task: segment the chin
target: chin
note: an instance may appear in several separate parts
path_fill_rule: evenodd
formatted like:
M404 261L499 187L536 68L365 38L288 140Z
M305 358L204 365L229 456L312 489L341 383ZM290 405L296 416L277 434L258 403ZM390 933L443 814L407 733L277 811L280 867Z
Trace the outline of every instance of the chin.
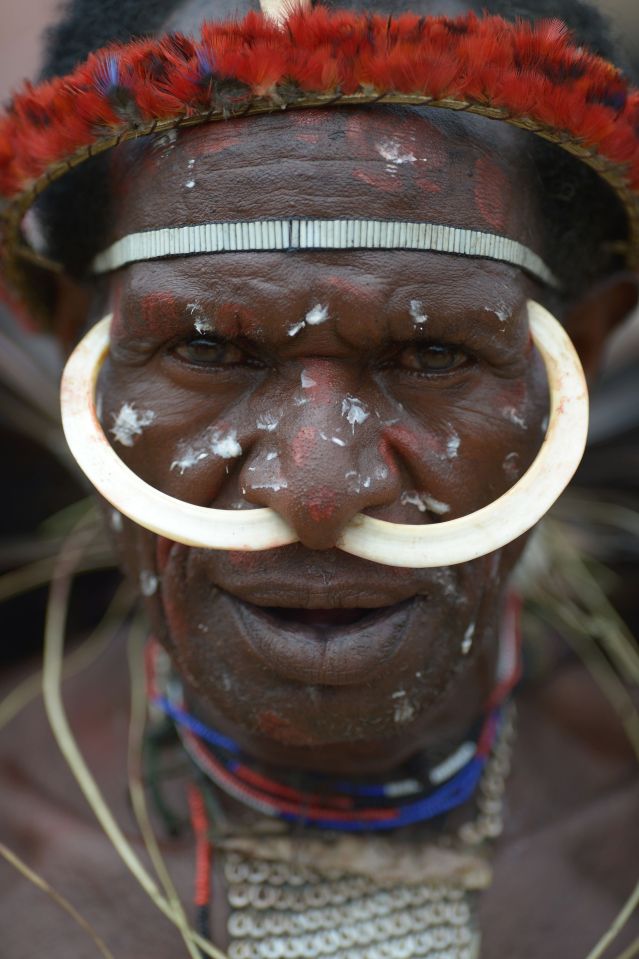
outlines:
M340 610L334 614L255 607L218 590L210 597L210 615L193 616L194 605L177 597L165 599L167 641L176 668L184 680L188 706L206 722L232 736L246 750L267 760L325 771L353 770L355 764L363 771L377 771L397 764L420 748L431 738L442 738L442 713L458 686L469 681L479 658L460 658L460 639L468 627L468 611L416 597L385 608ZM467 692L455 710L462 725L469 723L480 701Z

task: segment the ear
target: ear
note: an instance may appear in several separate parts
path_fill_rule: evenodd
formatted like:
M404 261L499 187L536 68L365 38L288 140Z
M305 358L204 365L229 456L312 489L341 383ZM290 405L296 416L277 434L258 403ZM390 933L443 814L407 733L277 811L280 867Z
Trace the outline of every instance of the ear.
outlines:
M54 304L52 312L52 326L66 356L70 353L78 339L79 332L83 329L89 313L90 299L90 292L87 286L63 274L58 274L55 279Z
M584 295L570 305L564 316L564 325L576 348L589 381L596 374L602 360L606 341L615 328L621 324L632 312L636 306L639 298L639 276L629 272L622 272L614 275L588 289Z

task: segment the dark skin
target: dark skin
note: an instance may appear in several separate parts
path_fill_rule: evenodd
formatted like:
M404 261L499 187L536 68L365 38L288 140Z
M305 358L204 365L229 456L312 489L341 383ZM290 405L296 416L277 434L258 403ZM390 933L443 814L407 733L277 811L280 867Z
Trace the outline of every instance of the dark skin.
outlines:
M360 511L395 522L434 522L471 513L503 493L530 463L539 446L547 403L544 369L528 337L526 300L544 295L525 274L509 266L446 256L361 251L320 255L245 254L138 264L110 279L109 301L114 312L111 355L100 383L104 424L113 426L124 403L156 415L129 446L114 440L116 450L147 482L189 502L226 508L272 507L296 530L301 544L260 555L202 551L164 543L127 523L125 554L131 576L153 573L162 585L147 601L153 627L172 652L199 714L234 735L261 759L325 770L387 772L414 751L458 739L477 713L493 682L496 632L506 580L523 544L448 570L400 570L371 564L334 549L344 524ZM127 178L127 193L113 235L174 223L249 215L363 215L431 219L485 229L488 213L480 174L487 159L479 126L473 138L434 127L431 118L378 113L317 113L193 131L164 153L146 151ZM513 198L521 192L505 161L496 171L507 185L497 215L507 231L529 243L535 233L533 211ZM459 647L468 629L474 632L474 653L464 660ZM499 131L505 157L514 155L510 130ZM202 456L217 436L221 452ZM228 166L227 139L232 138L232 173Z
M100 383L105 429L110 429L125 403L156 415L128 447L111 435L117 453L149 483L190 502L226 508L274 507L296 529L301 543L265 554L206 553L163 542L127 522L118 538L124 565L134 582L156 575L159 587L145 601L152 628L168 647L185 682L192 711L228 732L267 764L384 776L417 750L438 751L459 740L492 688L498 625L510 574L524 544L521 540L496 554L446 570L400 571L359 560L333 548L345 523L359 511L397 522L437 522L471 512L502 494L531 462L539 447L547 403L543 367L529 340L524 303L531 296L560 313L590 371L597 365L606 335L635 303L634 281L625 275L611 278L575 304L560 304L522 272L504 265L432 254L359 253L195 257L129 267L94 288L83 317L69 287L62 288L58 307L70 326L113 310L112 352ZM542 233L528 183L524 134L470 118L457 125L379 110L358 113L313 113L213 126L181 135L174 146L121 155L113 170L116 210L113 237L152 227L235 217L348 215L436 220L481 229L492 227L541 251ZM599 808L594 801L622 784L625 755L614 725L588 681L561 674L531 703L524 701L518 765L509 790L508 830L497 861L497 881L484 900L485 957L557 955L580 959L631 888L621 860L602 870L568 868L593 835L607 835L611 823L628 823L632 803ZM107 688L114 717L123 709L105 669L76 717L90 750L105 719L98 707ZM242 448L236 456L211 455L185 466L215 429ZM101 769L116 807L122 793L122 773L105 754ZM171 850L175 870L190 870L192 848ZM289 334L316 306L326 307L327 318ZM604 750L584 748L593 721L607 743ZM368 416L351 424L342 409L350 396ZM45 790L72 804L49 769ZM181 947L156 942L148 954L178 956ZM103 852L104 891L113 889L109 852ZM471 623L474 627L472 653L463 657L460 645ZM609 875L620 877L612 907L607 898ZM223 915L217 914L213 938L223 945ZM572 817L576 807L588 813L583 831ZM114 922L120 932L129 928L118 909ZM47 821L39 807L34 818L46 833ZM136 928L155 928L147 913ZM202 337L195 320L214 328ZM411 152L416 160L391 161ZM260 629L267 642L252 642Z
M117 453L148 482L167 493L200 505L239 509L269 505L296 530L301 544L261 554L197 551L161 541L125 521L120 548L130 576L161 584L146 602L153 629L172 652L193 709L265 761L324 771L385 774L413 752L457 741L478 713L493 684L498 624L509 577L524 540L485 558L445 570L397 570L357 559L333 548L345 524L359 512L398 522L435 522L468 514L500 496L531 463L540 445L547 408L545 374L527 331L526 301L532 297L558 311L556 299L516 267L437 254L356 252L313 254L239 254L139 263L105 279L89 310L93 320L113 310L112 347L100 384L104 426L112 429L125 403L154 418L126 446L111 433ZM115 155L113 238L141 230L221 219L287 216L362 216L429 220L506 234L540 251L543 232L527 182L526 134L489 121L377 109L370 111L314 111L207 126ZM582 358L592 365L608 330L632 306L634 284L620 276L563 317L574 316ZM460 656L461 642L472 631L472 654Z

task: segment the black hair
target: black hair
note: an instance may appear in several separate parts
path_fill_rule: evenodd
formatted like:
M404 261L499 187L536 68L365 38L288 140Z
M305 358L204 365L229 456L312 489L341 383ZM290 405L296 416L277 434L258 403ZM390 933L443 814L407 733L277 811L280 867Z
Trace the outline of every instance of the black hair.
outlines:
M624 265L617 250L628 234L625 212L611 189L596 173L563 151L530 134L530 151L541 220L546 233L543 254L561 280L568 300L596 279ZM72 275L83 276L92 257L103 245L109 218L108 155L89 161L51 186L37 204L49 247L49 255L63 263ZM137 36L155 34L184 0L70 0L60 21L48 30L42 78L65 74L95 50L112 41L125 41ZM629 72L606 18L585 0L468 0L469 8L514 19L535 20L558 17L566 23L578 42ZM416 0L351 0L348 7L395 14L407 9L431 8L431 3ZM214 0L207 12L216 17Z

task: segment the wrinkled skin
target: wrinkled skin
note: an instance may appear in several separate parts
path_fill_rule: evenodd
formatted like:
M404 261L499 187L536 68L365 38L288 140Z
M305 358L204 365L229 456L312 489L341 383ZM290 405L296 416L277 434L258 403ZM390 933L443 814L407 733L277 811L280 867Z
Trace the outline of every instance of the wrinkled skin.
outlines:
M403 523L436 522L468 514L501 495L531 462L540 445L547 406L545 372L528 334L526 301L548 295L520 270L503 264L439 254L360 251L299 254L232 254L140 263L110 278L104 301L114 313L111 354L100 382L102 417L118 453L147 483L194 504L232 509L268 506L278 511L299 535L300 545L254 554L195 550L164 542L127 522L122 544L130 575L160 581L147 603L154 630L172 652L198 712L265 759L322 769L385 771L413 751L460 737L481 707L493 681L497 630L508 577L523 543L451 569L401 570L368 563L333 548L345 523L359 512ZM533 204L524 189L525 165L518 163L518 133L476 119L462 125L446 119L378 110L316 112L208 127L180 135L174 145L162 140L113 173L122 186L113 237L154 227L237 217L346 216L418 219L502 232L534 247L540 243ZM124 403L151 422L123 443L115 427ZM220 452L200 457L214 432ZM460 644L471 632L474 649L464 658Z
M524 305L531 296L558 310L546 292L513 268L444 255L367 253L214 256L141 264L108 278L90 291L89 320L114 310L113 350L100 384L105 429L109 430L125 402L156 415L128 448L109 434L119 455L150 483L187 501L229 508L273 506L297 529L301 544L265 554L207 553L167 544L125 521L116 538L130 578L144 587L150 620L184 676L192 709L232 733L259 757L298 768L386 772L417 749L441 751L462 735L492 685L499 617L511 571L524 543L452 570L395 570L355 559L332 547L344 523L359 510L398 522L436 522L469 512L505 491L532 460L541 440L546 401L544 370L528 339ZM435 114L399 116L377 108L359 113L301 114L213 126L114 157L117 217L111 239L130 231L219 218L298 215L423 218L504 233L542 250L523 133L468 118L451 125ZM519 696L520 733L507 795L506 831L495 852L495 883L482 897L483 959L584 959L635 883L637 789L621 727L583 669L568 662ZM183 945L116 859L47 735L45 718L35 706L7 731L1 749L0 819L17 851L44 871L106 938L118 959L147 955L168 959L184 954ZM128 699L122 649L117 643L94 666L64 685L70 722L119 822L131 828L125 768ZM38 948L52 959L95 954L82 932L34 888L10 875L1 887L3 945L12 959L31 957ZM635 279L619 275L559 311L589 371L595 368L606 335L635 303ZM182 471L170 466L214 428L233 429L242 454L228 459L211 456ZM183 901L192 895L193 845L190 835L163 847ZM88 319L81 292L61 282L57 327L70 329ZM214 857L213 940L223 948L226 941L222 868ZM209 0L192 0L171 18L170 29L191 29L210 8ZM407 606L385 622L348 623L349 611L402 603ZM195 320L208 322L230 345L193 345ZM295 622L274 621L240 602L295 609ZM357 397L369 417L351 425L341 411L345 396ZM328 307L325 321L288 334L317 304ZM450 507L447 513L417 510L416 491ZM421 8L456 14L464 5L445 0ZM476 624L470 655L461 655L463 637ZM268 413L280 421L272 432L257 427ZM391 138L399 144L384 157L377 147ZM619 952L639 931L631 920ZM424 343L454 347L447 356Z

